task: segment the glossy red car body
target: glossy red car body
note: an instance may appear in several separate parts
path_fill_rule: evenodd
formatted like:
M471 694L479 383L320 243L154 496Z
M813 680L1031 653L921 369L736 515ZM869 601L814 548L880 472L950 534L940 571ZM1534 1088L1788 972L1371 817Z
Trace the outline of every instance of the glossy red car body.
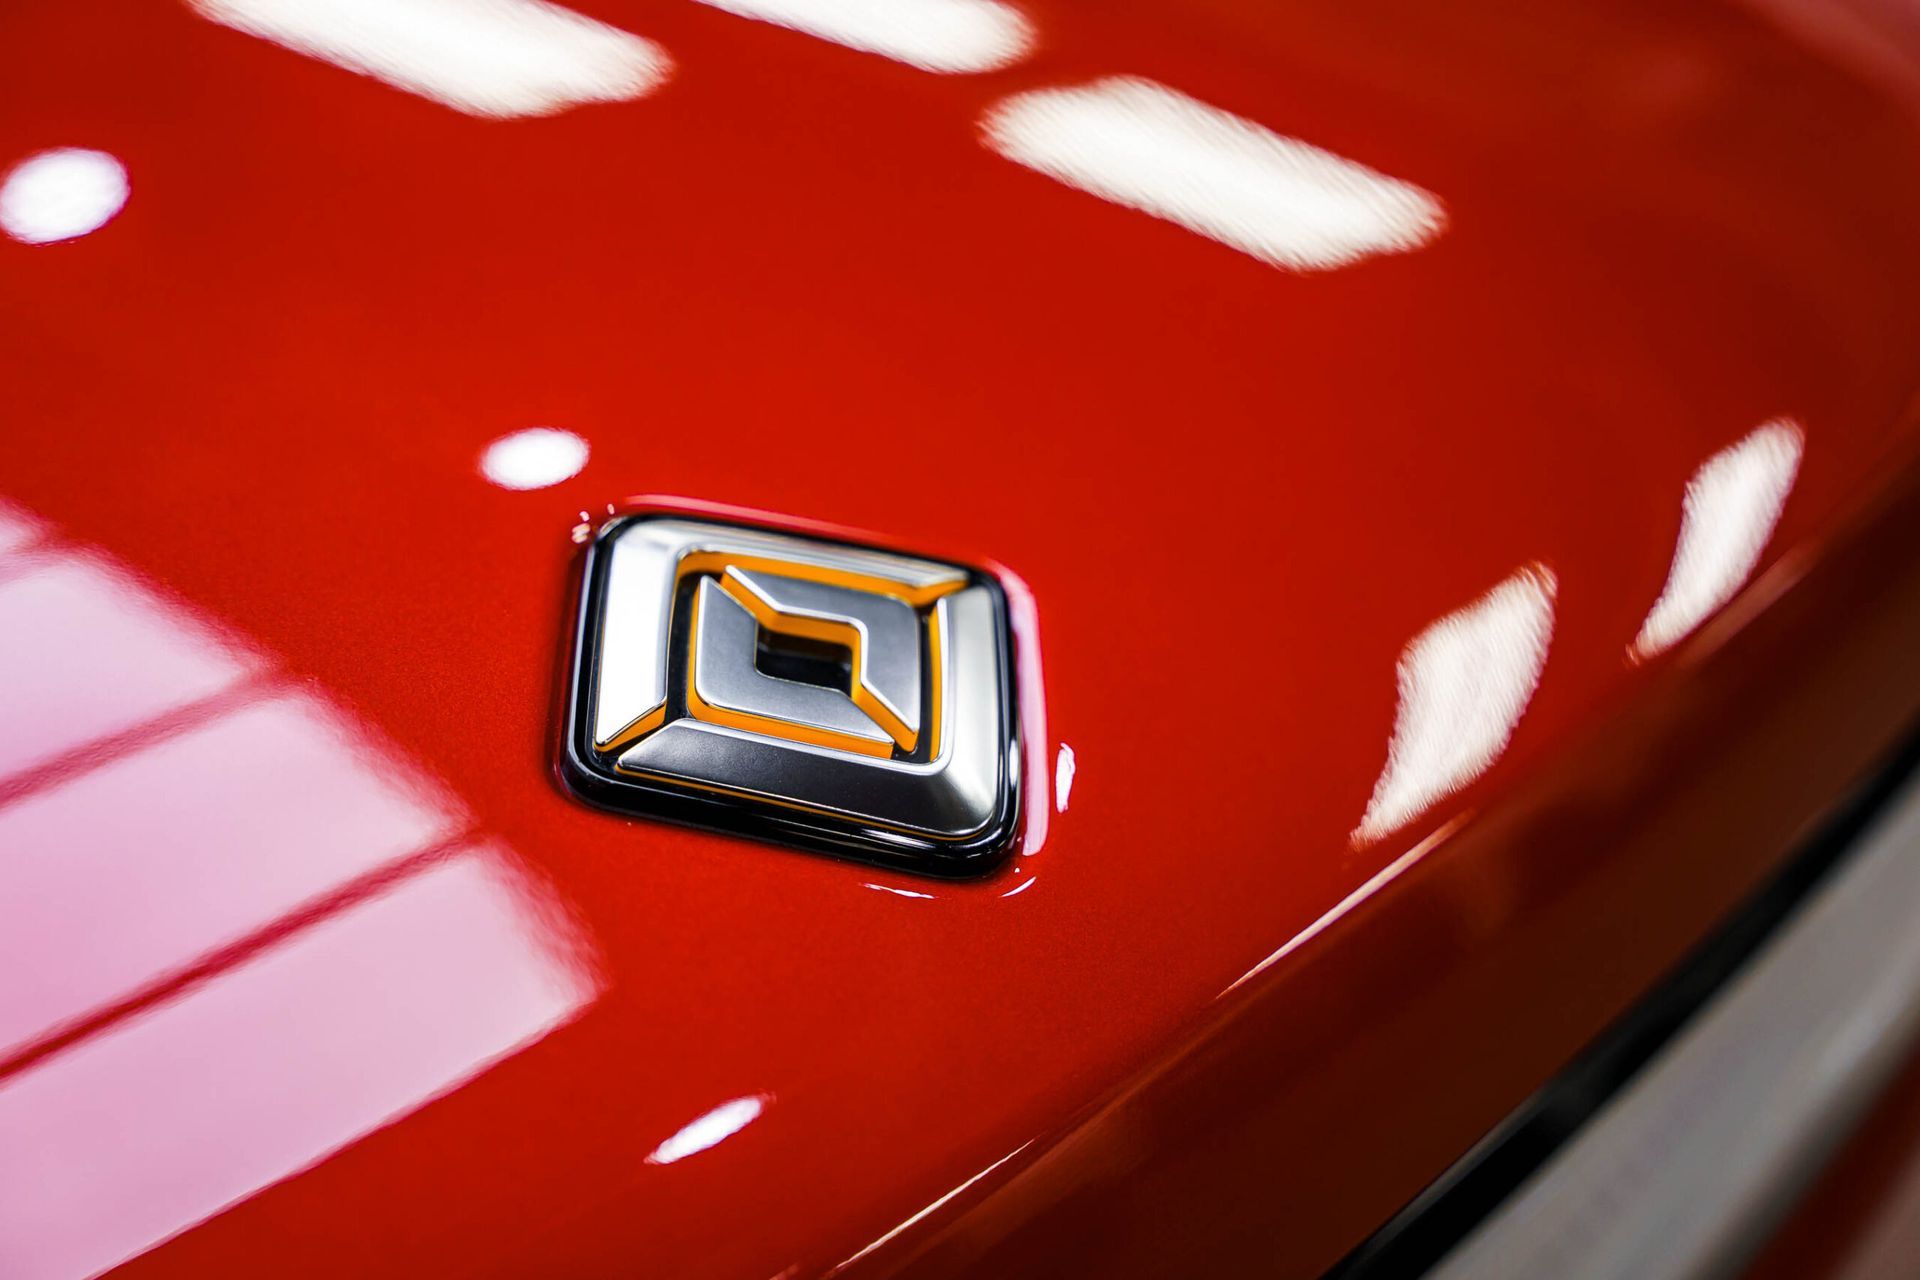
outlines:
M1171 5L1022 0L1039 43L1007 70L944 77L689 2L574 5L670 50L674 76L651 96L522 121L479 120L167 6L75 2L0 15L0 164L60 145L109 151L130 174L126 209L94 234L57 245L0 244L1 481L14 546L0 562L0 634L24 693L0 729L0 957L33 980L0 999L0 1202L0 1255L22 1274L84 1274L131 1255L127 1276L881 1274L1317 1274L1356 1244L1621 1012L1779 862L1920 714L1920 484L1914 394L1920 387L1920 40L1871 4ZM1019 853L984 881L944 883L591 810L564 792L552 767L581 527L662 493L853 530L906 549L1001 565L1025 588L1019 657L1030 789ZM1294 274L1014 165L980 145L978 117L1007 93L1123 72L1145 76L1438 194L1448 229L1428 247L1323 273ZM1547 665L1508 748L1484 778L1381 841L1354 843L1394 726L1397 660L1412 637L1530 563L1558 582ZM1733 605L1664 656L1635 663L1627 650L1668 574L1688 479L1714 453L1783 416L1805 430L1804 461L1757 573ZM541 423L590 442L586 468L550 489L507 491L478 470L490 440ZM61 611L22 589L64 566L79 576Z

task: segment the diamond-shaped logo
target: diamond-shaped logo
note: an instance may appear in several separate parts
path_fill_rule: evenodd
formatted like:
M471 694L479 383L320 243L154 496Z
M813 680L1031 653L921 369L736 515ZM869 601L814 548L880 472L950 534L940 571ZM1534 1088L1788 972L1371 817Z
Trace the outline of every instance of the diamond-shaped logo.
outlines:
M612 520L594 538L586 566L562 771L577 790L608 808L716 827L942 874L977 873L1010 847L1018 808L1019 768L1006 597L991 575L959 565L857 545L679 515L651 514Z

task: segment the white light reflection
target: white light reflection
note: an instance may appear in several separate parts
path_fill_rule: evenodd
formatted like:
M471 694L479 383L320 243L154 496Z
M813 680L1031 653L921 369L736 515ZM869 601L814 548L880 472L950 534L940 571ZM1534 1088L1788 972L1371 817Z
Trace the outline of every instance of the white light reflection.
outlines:
M51 243L83 236L100 228L120 211L127 199L130 185L124 168L112 155L96 150L61 148L41 152L17 164L0 187L0 226L12 239L31 244Z
M258 674L265 664L239 640L193 616L104 557L69 553L47 557L0 584L0 669L10 676L0 682L0 780L46 764L57 756L112 739L132 741L155 720L219 694Z
M43 532L41 523L32 516L9 503L0 499L0 558L30 546L39 540Z
M626 100L643 96L667 79L672 59L656 44L544 0L187 0L196 11L208 19L477 116L498 118L547 115L586 103Z
M1057 810L1064 813L1068 807L1070 794L1076 773L1076 757L1070 745L1062 743L1058 751L1055 773L1055 797Z
M837 1276L931 1215L1024 1152L1033 1143L1030 1139L935 1200L825 1273L827 1277Z
M946 73L982 72L1006 66L1026 55L1033 45L1032 27L1018 10L997 0L703 0L710 5L746 17L765 21L933 72Z
M549 427L534 427L510 433L493 441L483 453L480 466L483 474L489 481L503 488L522 491L548 487L575 476L585 466L590 450L586 441L573 433Z
M904 897L919 899L932 899L934 895L926 893L892 887L869 882L862 882L865 888Z
M1396 830L1438 800L1457 791L1484 772L1503 751L1533 695L1545 663L1553 627L1556 580L1550 572L1535 563L1517 571L1476 602L1431 624L1404 649L1397 667L1399 701L1386 766L1378 780L1363 819L1350 838L1358 846Z
M1643 659L1659 653L1683 638L1731 599L1752 572L1776 524L1797 474L1805 437L1799 425L1790 419L1776 419L1763 424L1737 443L1714 455L1695 472L1684 493L1681 531L1667 581L1631 648L1632 657Z
M364 876L460 833L465 814L356 729L352 720L320 699L257 684L246 691L257 701L216 707L206 718L143 749L102 753L97 765L78 775L0 806L0 901L34 903L34 927L0 931L0 973L10 974L0 1009L0 1056L71 1019L111 1005L201 956L227 946ZM233 796L273 797L272 803L238 803Z
M31 568L0 585L1 720L13 745L0 770L0 901L33 902L0 946L0 1275L19 1280L93 1275L141 1253L449 1092L579 1014L600 986L588 940L574 933L567 912L506 847L476 839L461 803L366 726L211 622L100 554L74 549L30 515L0 504L5 530L36 529Z
M1375 254L1409 251L1427 243L1444 228L1445 214L1436 197L1421 189L1206 104L1153 81L1116 76L1078 87L1033 90L1009 97L991 109L982 123L987 144L1004 156L1102 198L1164 218L1279 267L1305 271L1337 268Z
M1463 825L1467 815L1462 814L1453 818L1396 859L1304 929L1225 988L1216 999L1222 998L1265 972L1281 960L1307 944L1437 847Z
M751 1095L726 1102L691 1122L658 1146L646 1159L647 1164L667 1165L706 1150L734 1135L762 1114L770 1098L766 1095Z
M565 946L545 939L540 906L527 904L507 857L477 849L437 863L140 1016L127 1017L0 1082L0 1271L12 1280L51 1280L94 1275L142 1252L454 1089L574 1016L594 992L565 962Z

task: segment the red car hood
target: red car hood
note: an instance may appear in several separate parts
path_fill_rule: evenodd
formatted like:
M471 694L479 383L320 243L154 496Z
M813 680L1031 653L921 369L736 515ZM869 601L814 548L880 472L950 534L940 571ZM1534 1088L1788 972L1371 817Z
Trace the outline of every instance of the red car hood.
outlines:
M1004 69L944 76L702 5L577 4L669 51L672 75L648 96L525 119L481 119L167 5L18 5L0 20L0 163L65 145L109 152L129 175L125 210L89 237L0 247L7 425L0 437L0 655L0 1030L0 1271L81 1276L132 1256L139 1275L296 1274L790 1275L991 1260L993 1274L1043 1270L1052 1247L1112 1273L1244 1260L1309 1275L1339 1256L1576 1049L1763 873L1920 704L1906 523L1920 316L1915 66L1872 5L1555 6L1091 5L1023 0L1034 47ZM1006 567L1018 607L1027 804L1019 854L985 880L944 883L592 810L565 793L553 767L580 535L650 493L830 522L907 549ZM1431 194L1445 218L1419 245L1297 270L1035 171L983 145L981 119L1013 93L1138 75ZM1648 633L1675 562L1686 494L1716 457L1739 471L1753 516L1725 536L1765 546L1727 611L1682 608ZM479 465L490 441L541 424L587 441L585 468L550 488L503 489Z

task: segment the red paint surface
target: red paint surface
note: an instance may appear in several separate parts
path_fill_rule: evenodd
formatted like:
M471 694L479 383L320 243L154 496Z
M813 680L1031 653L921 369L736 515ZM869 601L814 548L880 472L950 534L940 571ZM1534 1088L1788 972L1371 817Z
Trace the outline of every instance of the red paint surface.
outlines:
M1042 47L1006 73L941 78L691 4L582 6L667 46L678 70L655 97L522 122L481 122L158 5L58 4L0 17L0 164L58 144L102 148L126 163L133 195L114 222L68 245L0 244L3 495L203 626L227 633L356 724L368 768L406 775L504 849L525 889L533 972L570 972L581 996L469 1037L457 994L447 1036L356 1035L434 1015L433 984L393 987L377 966L293 967L341 1053L258 1084L279 1109L209 1105L247 1062L278 1072L260 1018L186 1013L443 864L374 872L285 917L272 894L214 930L234 883L208 871L154 892L154 919L207 923L205 956L156 966L130 1017L86 1023L0 1067L0 1109L133 1026L202 1027L206 1073L97 1074L102 1102L36 1142L117 1157L94 1129L196 1099L192 1129L125 1159L245 1171L262 1189L134 1262L129 1275L814 1274L852 1256L1016 1149L1019 1153L861 1261L1042 1272L1058 1254L1109 1273L1249 1263L1309 1275L1342 1253L1571 1054L1761 877L1920 708L1913 396L1920 353L1920 175L1901 45L1854 41L1818 7L1527 6L1471 13L1324 2L1283 8L1030 4ZM985 883L944 885L587 810L553 782L552 749L579 518L640 493L679 493L875 531L905 549L1008 564L1033 593L1048 740L1078 760L1070 803L1016 865ZM1007 91L1139 73L1436 192L1451 222L1432 247L1322 275L1292 275L1011 165L977 144L973 121ZM1409 638L1532 560L1558 577L1557 626L1542 682L1505 756L1482 783L1378 846L1350 848L1394 724L1394 662ZM1804 424L1807 451L1757 586L1717 625L1644 667L1623 656L1667 573L1685 481L1708 456L1780 414ZM586 470L554 489L507 493L477 473L487 441L534 423L566 427L592 443ZM79 753L31 720L0 725L7 757L59 754L0 784L0 804L24 806L119 755L185 740L117 735ZM83 927L4 899L5 927L57 973L136 920L102 884L100 918ZM1453 835L1226 1001L1218 994L1437 829ZM647 1157L698 1116L747 1095L765 1110L723 1142L665 1165ZM281 814L305 773L240 785L218 807ZM138 839L74 833L87 864L150 857ZM1236 610L1229 644L1195 634L1195 604ZM92 648L46 660L61 680L92 670ZM100 1175L136 1219L139 1181Z

